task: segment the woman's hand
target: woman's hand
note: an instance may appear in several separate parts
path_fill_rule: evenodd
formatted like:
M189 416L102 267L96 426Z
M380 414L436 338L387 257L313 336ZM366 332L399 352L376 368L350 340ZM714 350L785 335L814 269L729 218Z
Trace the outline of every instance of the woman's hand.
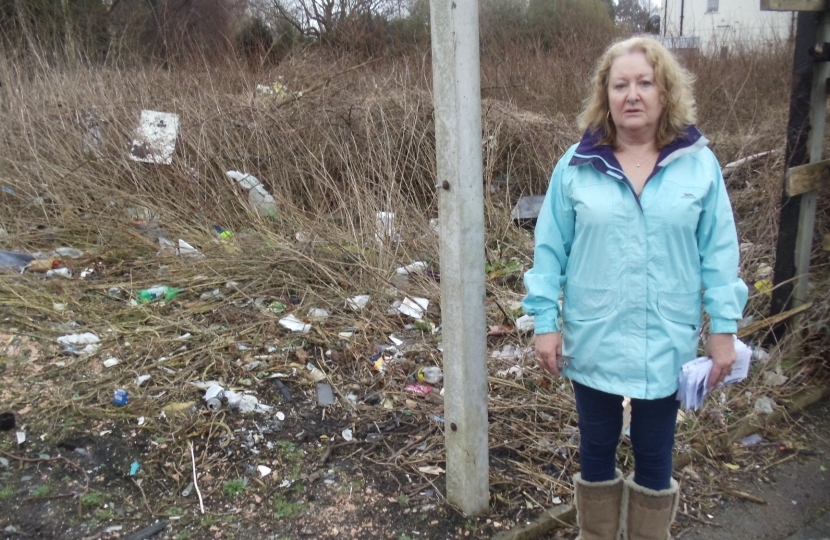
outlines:
M710 334L706 347L706 353L713 363L709 376L707 387L711 389L722 383L725 378L731 374L732 367L736 360L736 355L733 334L720 333L722 334Z
M537 363L540 368L550 373L555 378L560 377L560 372L557 361L562 352L562 340L560 331L550 333L540 334L536 336L535 345L535 354Z

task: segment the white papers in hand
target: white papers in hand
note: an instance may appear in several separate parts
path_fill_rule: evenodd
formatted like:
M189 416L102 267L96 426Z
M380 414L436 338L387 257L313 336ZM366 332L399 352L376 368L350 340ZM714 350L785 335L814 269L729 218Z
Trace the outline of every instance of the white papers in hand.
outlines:
M677 398L685 410L698 410L701 406L704 398L708 391L707 384L713 361L707 357L700 357L684 364L680 372L678 393ZM737 358L730 375L723 380L722 386L739 382L746 378L748 374L752 352L750 348L739 339L735 338L735 346Z

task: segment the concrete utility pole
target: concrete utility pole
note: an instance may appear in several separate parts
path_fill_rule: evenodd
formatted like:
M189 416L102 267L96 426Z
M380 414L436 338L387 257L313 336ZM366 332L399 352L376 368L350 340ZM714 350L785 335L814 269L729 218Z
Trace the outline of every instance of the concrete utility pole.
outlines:
M467 515L480 514L488 510L488 475L487 350L486 344L484 224L478 10L478 0L430 0L431 28L440 238L441 296L445 384L445 435L447 459L447 497Z

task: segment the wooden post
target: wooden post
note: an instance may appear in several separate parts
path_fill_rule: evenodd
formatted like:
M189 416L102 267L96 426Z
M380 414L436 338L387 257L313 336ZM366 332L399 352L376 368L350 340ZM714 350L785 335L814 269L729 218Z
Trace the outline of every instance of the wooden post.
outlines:
M795 263L797 275L793 296L793 307L797 307L807 302L810 257L812 252L817 196L817 192L815 188L801 195L799 218L795 249L796 255ZM810 163L819 163L822 159L822 150L824 135L827 95L827 80L830 73L830 63L825 61L815 63L812 84L809 121L811 126L807 144ZM823 14L817 38L817 45L830 42L830 16L826 10Z
M445 383L445 435L447 462L447 499L468 516L487 512L489 489L487 388L487 361L485 300L485 267L481 111L479 55L478 0L430 0L431 27L438 200L440 241L441 297Z
M798 13L793 65L793 84L791 93L785 162L788 169L805 164L807 160L807 144L811 129L811 95L814 88L814 62L809 52L816 44L821 13L802 11ZM786 311L791 308L796 276L796 249L800 219L802 211L802 195L787 196L785 180L780 213L774 272L774 286L771 304L771 316ZM772 338L780 341L786 328L783 323L775 326Z

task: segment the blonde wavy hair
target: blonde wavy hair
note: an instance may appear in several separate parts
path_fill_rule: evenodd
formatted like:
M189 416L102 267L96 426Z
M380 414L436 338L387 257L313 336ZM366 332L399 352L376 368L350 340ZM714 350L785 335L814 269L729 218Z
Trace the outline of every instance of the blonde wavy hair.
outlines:
M687 126L696 123L696 106L692 91L694 76L680 65L672 54L657 40L647 37L634 37L613 44L606 50L599 61L591 83L591 93L585 101L584 109L578 118L580 130L604 130L604 135L599 144L616 145L616 128L611 118L608 97L608 83L610 70L614 60L621 56L634 52L642 52L654 70L655 80L664 107L656 136L658 149L666 146L682 134Z

